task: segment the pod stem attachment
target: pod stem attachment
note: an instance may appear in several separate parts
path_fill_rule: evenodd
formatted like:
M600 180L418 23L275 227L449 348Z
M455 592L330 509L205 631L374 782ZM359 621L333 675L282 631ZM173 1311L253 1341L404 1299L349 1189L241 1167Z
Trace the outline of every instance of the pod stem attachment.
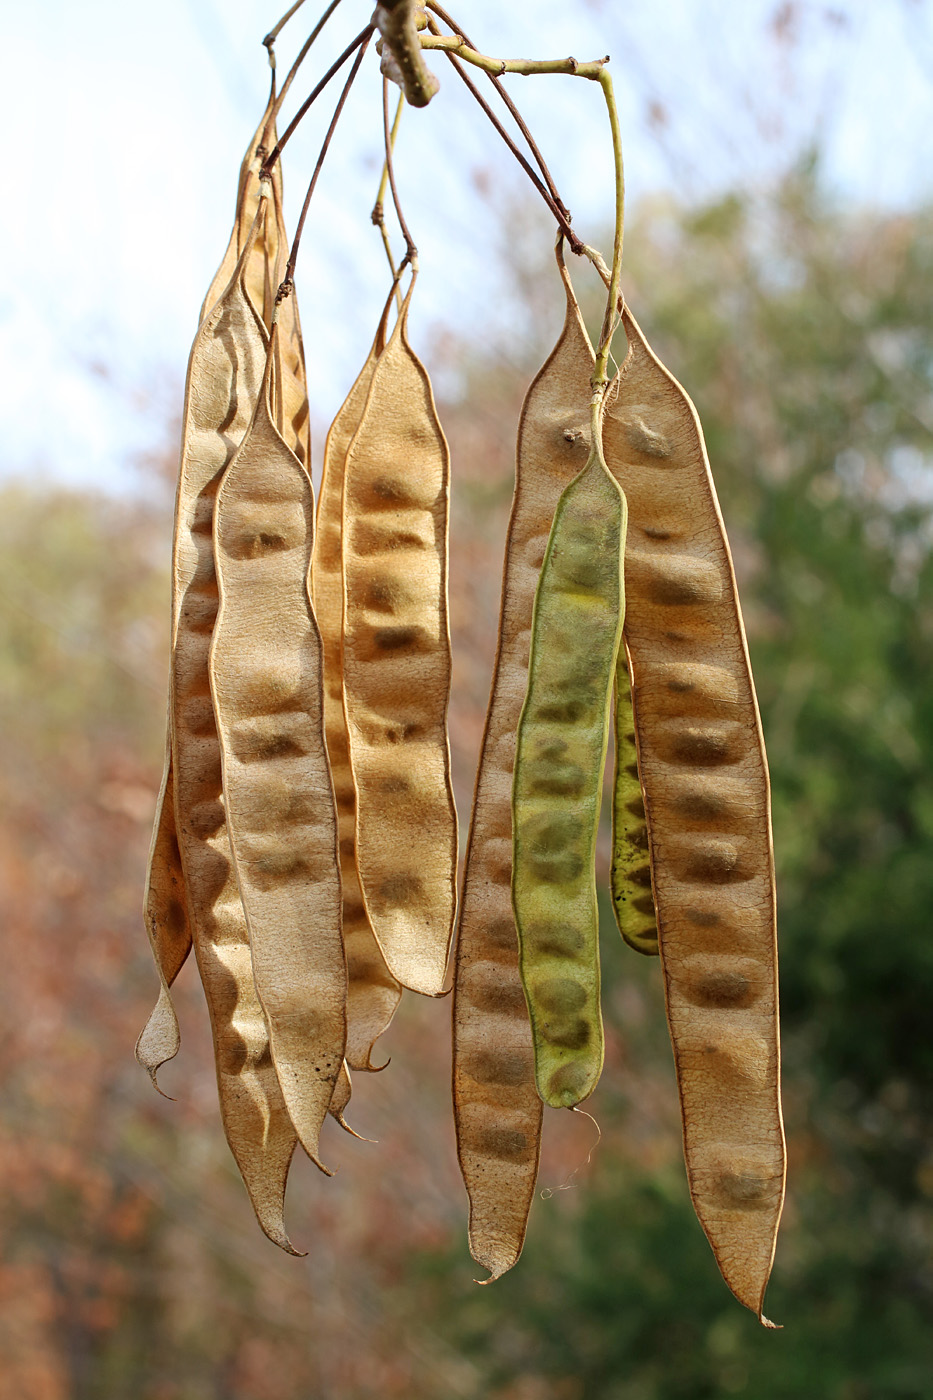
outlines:
M261 174L268 176L273 167L280 158L282 150L313 103L350 56L358 49L364 51L375 30L373 25L369 25L356 36L330 67L300 107L289 125L264 163ZM287 87L283 84L283 90L279 98L279 104Z
M311 202L321 170L349 93L360 67L366 51L366 42L361 41L353 64L336 107L321 148L302 207L284 276L277 294L277 303L290 293L294 278L294 272L302 233Z
M502 99L533 155L548 189L560 213L570 223L570 211L561 199L552 175L534 138L514 101L495 72L486 74ZM460 35L472 49L477 47L458 23L434 0L426 0L426 7L431 11L456 34ZM451 61L456 65L456 60L451 57ZM440 32L431 28L432 33Z
M623 243L625 190L621 130L611 75L606 68L600 70L599 81L606 103L611 128L615 171L615 225L612 266L609 278L607 301L596 357L592 383L595 391L600 385L604 389L608 382L608 362L612 339L619 320L619 298Z
M398 276L406 264L410 264L414 269L417 265L417 249L404 216L399 198L395 177L393 158L395 136L402 106L397 111L395 125L390 130L388 91L389 79L383 77L383 114L385 153L384 178L387 178L400 228L406 244L406 254L396 274Z

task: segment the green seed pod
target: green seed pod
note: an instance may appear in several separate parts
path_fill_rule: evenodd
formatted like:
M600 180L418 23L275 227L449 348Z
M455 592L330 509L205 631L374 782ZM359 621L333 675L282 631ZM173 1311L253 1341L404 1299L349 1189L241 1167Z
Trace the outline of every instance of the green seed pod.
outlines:
M598 919L594 864L612 690L624 616L623 557L627 518L625 497L606 467L596 440L586 467L564 492L557 507L535 599L528 689L518 731L513 791L513 901L520 946L521 972L532 1025L538 1093L552 1107L573 1107L595 1089L603 1062L603 1037L599 1001Z
M638 759L630 673L625 647L620 650L616 676L615 721L615 769L613 795L613 837L611 871L611 887L613 907L619 929L625 942L636 951L649 956L657 956L659 952L657 924L652 887L647 824Z

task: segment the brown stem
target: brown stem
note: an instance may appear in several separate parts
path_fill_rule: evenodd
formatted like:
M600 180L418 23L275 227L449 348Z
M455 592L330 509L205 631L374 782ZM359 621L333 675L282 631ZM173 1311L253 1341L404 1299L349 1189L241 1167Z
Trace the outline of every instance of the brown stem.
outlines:
M356 58L353 64L327 131L302 207L284 276L276 297L276 304L290 294L293 284L295 267L300 241L313 194L334 133L351 88L356 77L366 52L366 44L360 41ZM367 35L373 31L367 30Z
M568 213L561 200L555 199L498 119L460 62L453 53L448 53L448 57L458 74L544 199L575 254L579 255L583 253L584 245L571 226Z
M376 199L371 214L371 221L379 230L395 285L399 309L401 311L401 293L398 284L398 271L396 267L384 215L384 203L389 174L388 163L384 162L382 174ZM390 148L394 151L399 127L406 100L400 91L395 115L390 132L389 141Z
M270 62L273 62L273 45L282 28L303 4L305 0L296 0L264 38L262 42L269 52Z
M313 103L316 99L354 51L358 49L360 61L369 41L375 31L374 26L370 25L359 33L333 64L301 106L264 164L260 173L260 178L269 178L273 167L280 157L282 150ZM354 76L358 66L358 62L354 67Z
M561 199L555 183L540 150L514 101L497 75L490 73L487 75L508 109L532 153L550 192L552 199L569 224L570 212ZM426 0L427 7L446 25L456 34L460 35L469 47L474 49L477 47L465 32L435 0Z
M264 133L264 143L271 134L285 98L304 59L328 20L341 1L332 0L315 25L296 57L285 79ZM297 4L270 34L274 37L284 22L298 7ZM262 42L267 43L270 35ZM305 0L298 0L299 4Z
M394 205L401 231L406 243L406 255L401 266L404 267L405 263L412 263L417 257L417 250L404 217L400 203L395 178L393 159L393 142L389 122L388 79L383 77L383 109L385 152L385 164Z

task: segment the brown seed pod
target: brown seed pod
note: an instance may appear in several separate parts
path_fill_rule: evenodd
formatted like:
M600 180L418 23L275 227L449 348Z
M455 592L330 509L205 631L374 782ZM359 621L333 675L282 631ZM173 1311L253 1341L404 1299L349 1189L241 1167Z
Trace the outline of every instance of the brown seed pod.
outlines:
M171 716L169 720L165 764L155 818L144 901L144 917L162 985L156 1005L137 1043L137 1059L150 1074L155 1085L158 1067L178 1052L180 1036L169 989L188 951L169 977L159 949L174 947L176 934L160 922L169 911L161 892L170 888L174 878L172 860L180 868L172 802ZM201 307L199 325L228 286L255 217L259 201L260 150L275 101L274 85L261 121L248 146L240 167L234 223L225 253ZM264 227L256 232L251 248L247 280L263 287L272 279L265 266L270 249L267 244ZM280 242L284 241L284 231L277 226ZM257 309L262 312L264 290ZM167 952L170 962L178 955Z
M514 1265L521 1251L537 1170L543 1109L535 1085L531 1028L519 971L517 934L512 905L512 782L516 732L525 697L534 595L554 513L563 490L586 463L590 438L588 404L594 355L563 262L559 259L567 300L565 322L556 345L526 394L518 434L515 489L506 545L497 653L478 769L459 917L453 1009L453 1095L459 1159L470 1202L470 1246L473 1257L496 1279Z
M245 281L253 304L268 330L271 326L273 302L277 284L273 282L280 251L279 245L282 234L275 209L267 202L260 228L252 230L260 198L259 171L266 151L265 136L275 102L274 84L266 108L241 161L234 221L227 247L203 302L199 318L200 323L228 286L248 239L252 233L251 252L245 272ZM272 172L272 185L281 208L281 161ZM275 143L275 127L273 122L268 139Z
M731 560L696 412L684 391L653 354L628 311L623 322L630 347L604 420L606 456L630 502L625 635L631 660L635 724L644 790L667 1007L681 1098L687 1171L694 1204L726 1281L741 1302L760 1315L783 1202L785 1156L780 1102L774 879L767 766Z
M457 830L446 723L451 663L447 611L447 538L449 503L449 451L437 416L428 375L410 347L406 330L411 288L391 337L376 366L362 419L347 454L344 496L344 700L357 805L357 863L367 912L389 969L403 985L432 996L442 994L455 909Z
M649 956L659 954L658 937L650 868L648 834L638 760L629 666L624 645L619 657L616 675L615 720L615 771L613 789L613 842L611 868L611 887L613 907L617 923L624 940L636 951Z
M158 1068L176 1055L180 1046L179 1026L169 990L192 947L183 874L175 827L173 771L169 744L149 858L144 901L144 918L161 985L157 1002L137 1042L136 1058L149 1074L156 1089Z
M278 326L274 325L264 381L253 420L219 487L214 516L214 551L220 602L210 653L210 682L222 758L224 805L239 889L247 919L253 976L268 1028L272 1057L291 1120L308 1155L318 1164L319 1133L343 1065L346 1031L346 972L341 933L336 814L324 740L321 645L308 586L313 528L313 496L310 477L275 427L270 399Z
M347 448L359 426L377 362L385 344L385 314L361 372L333 422L327 438L317 512L312 567L312 599L323 645L325 734L337 808L342 889L342 920L348 977L347 1034L346 1062L354 1069L373 1070L372 1053L374 1043L391 1022L401 995L401 986L388 970L372 929L362 895L356 865L356 796L351 768L343 694L343 492Z
M311 454L309 408L304 354L296 292L292 287L290 294L280 302L276 318L278 329L275 345L276 358L274 388L276 408L275 417L277 427L288 445L306 469L310 470ZM272 185L276 232L277 263L274 272L274 288L278 288L285 276L289 247L282 206L281 161L274 168Z
M185 878L194 947L211 1019L222 1118L227 1138L264 1231L277 1244L293 1253L284 1228L283 1208L286 1179L296 1140L270 1054L267 1029L254 984L247 929L233 865L223 803L221 757L210 694L208 659L218 600L212 536L214 501L222 476L249 425L258 397L266 359L267 334L246 290L245 273L253 243L248 239L229 285L201 323L192 348L187 377L173 556L172 738L176 828ZM254 238L266 212L261 206L253 226Z

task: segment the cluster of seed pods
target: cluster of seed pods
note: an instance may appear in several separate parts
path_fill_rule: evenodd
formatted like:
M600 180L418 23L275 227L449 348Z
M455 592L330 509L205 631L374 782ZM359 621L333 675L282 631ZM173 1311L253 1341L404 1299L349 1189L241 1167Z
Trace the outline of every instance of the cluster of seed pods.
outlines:
M204 303L188 367L174 541L168 739L145 897L145 917L161 989L136 1051L152 1078L180 1046L170 987L193 947L209 1009L224 1130L264 1232L289 1252L283 1196L297 1144L324 1171L318 1140L328 1112L344 1127L352 1070L368 1071L404 989L442 996L454 928L453 1099L459 1157L470 1206L470 1250L494 1279L514 1265L522 1249L538 1166L544 1106L574 1108L595 1090L603 1066L596 847L609 738L614 742L611 903L623 939L639 953L660 955L682 1109L687 1173L696 1210L729 1288L760 1317L783 1200L784 1150L779 1091L774 884L767 768L735 582L699 422L689 398L655 357L626 307L620 316L629 351L613 381L594 390L594 355L558 243L566 311L559 339L528 392L519 424L514 497L506 544L498 645L457 904L458 832L446 727L452 665L446 605L450 459L427 373L408 342L408 318L416 271L403 298L396 275L367 360L328 433L317 510L311 483L308 396L297 304L288 276L280 165L264 169L276 117L272 97L242 162L232 238Z

